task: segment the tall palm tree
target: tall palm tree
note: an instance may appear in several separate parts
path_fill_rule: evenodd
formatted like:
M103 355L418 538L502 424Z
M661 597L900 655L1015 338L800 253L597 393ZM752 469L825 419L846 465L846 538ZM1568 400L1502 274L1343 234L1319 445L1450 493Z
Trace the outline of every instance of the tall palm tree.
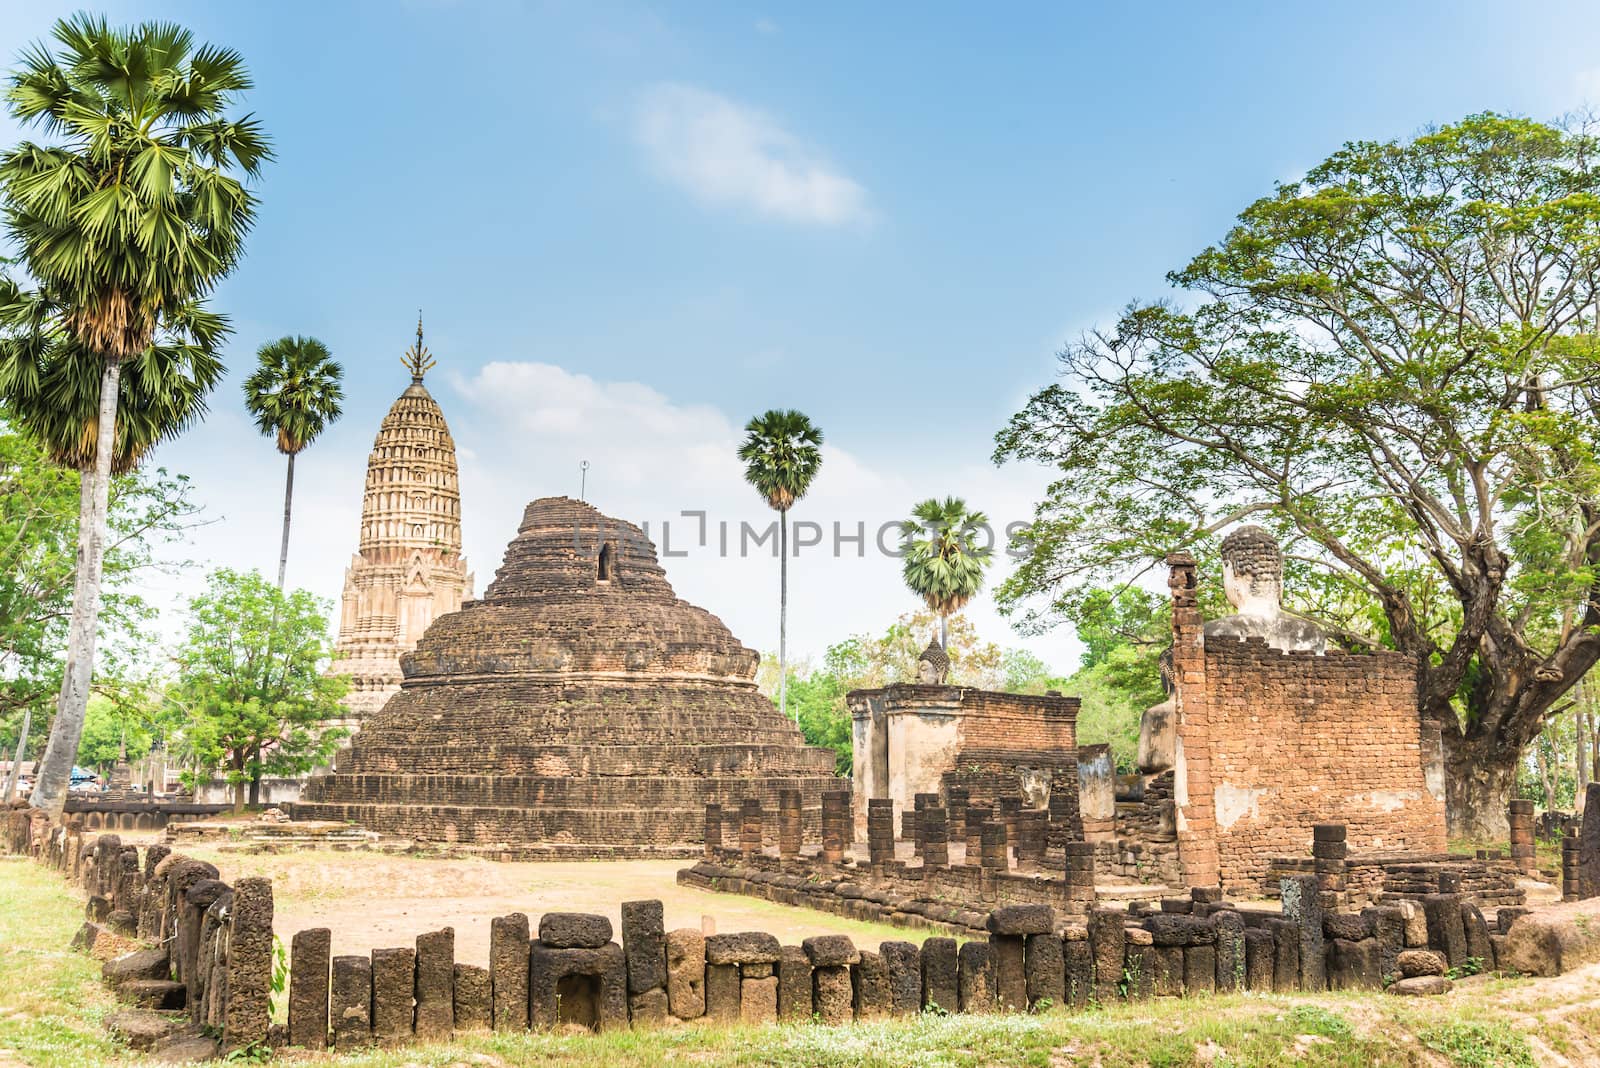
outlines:
M745 427L746 435L737 455L746 465L745 478L780 515L780 621L779 666L780 711L786 716L787 513L794 503L805 495L821 467L823 432L799 411L774 409L750 420Z
M98 378L94 419L65 425L75 408L55 414L39 406L17 411L18 420L82 472L78 564L61 696L31 802L59 821L86 711L98 617L110 477L120 458L131 464L140 456L131 422L173 432L162 416L180 408L192 419L199 411L166 394L184 388L160 373L174 353L193 370L214 357L226 325L202 307L204 299L237 262L256 207L247 185L271 153L255 119L229 116L231 105L251 83L237 52L195 43L189 31L166 22L113 30L104 18L81 13L54 25L55 52L42 42L26 50L7 80L6 104L12 118L42 131L54 143L23 141L0 157L0 194L6 235L35 285L32 303L44 317L30 340L14 321L16 349L33 351L32 367L53 353L64 400L74 400ZM143 361L142 397L121 389L125 369ZM41 383L23 368L14 387L38 398ZM141 400L154 404L149 413L136 410Z
M257 349L258 367L244 383L246 407L255 416L258 429L265 435L275 435L278 450L287 457L287 475L277 585L280 592L284 587L290 530L295 458L341 415L342 369L322 342L315 338L288 335Z
M903 548L903 575L908 588L923 599L928 608L940 615L940 647L948 645L948 616L958 611L982 588L985 571L993 559L993 544L979 544L988 520L983 512L969 511L963 499L948 496L944 501L931 498L914 505L912 519L902 524Z

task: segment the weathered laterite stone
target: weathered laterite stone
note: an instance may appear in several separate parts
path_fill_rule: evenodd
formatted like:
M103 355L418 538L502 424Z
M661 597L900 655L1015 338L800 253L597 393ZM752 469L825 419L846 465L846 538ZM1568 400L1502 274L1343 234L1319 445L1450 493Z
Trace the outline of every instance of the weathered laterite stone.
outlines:
M780 944L775 936L762 932L741 932L709 935L705 940L706 963L713 965L759 963L776 963L780 957Z
M793 1022L809 1019L813 1011L813 983L811 962L806 950L797 946L781 946L779 959L775 965L778 982L778 1015L781 1020Z
M672 931L666 937L668 1003L671 1014L679 1020L696 1019L706 1014L705 992L706 971L705 950L705 937L700 930L687 928Z
M891 941L880 944L880 950L888 969L891 994L891 1010L894 1015L904 1015L920 1013L922 1006L920 951L916 945L907 942Z
M433 1042L448 1040L454 1028L454 929L447 927L442 930L419 935L416 940L415 1020L414 1031L419 1040Z
M1195 945L1184 948L1184 984L1186 997L1213 993L1215 986L1216 964L1216 951L1214 945Z
M1108 1003L1115 997L1117 988L1122 979L1126 941L1124 930L1124 913L1116 910L1097 909L1090 912L1088 924L1089 941L1095 962L1096 999Z
M1050 905L1039 904L1005 905L992 911L987 920L987 928L992 934L1018 936L1050 932L1054 925L1054 912Z
M1028 935L1025 940L1025 966L1027 1002L1030 1008L1037 1009L1045 1005L1061 1008L1066 1003L1065 970L1063 943L1060 937L1053 933Z
M921 948L922 992L924 1010L935 1007L949 1013L957 1012L959 1007L958 974L959 969L957 943L954 938L935 937L925 940Z
M549 948L600 948L611 942L613 930L610 920L606 916L576 913L547 913L541 917L538 930L539 941Z
M853 1019L853 1001L854 995L849 966L835 965L813 968L815 1012L822 1023L832 1025L847 1023Z
M994 1012L996 999L992 956L987 942L969 941L961 945L958 952L958 996L960 1012L977 1014Z
M1382 985L1381 964L1377 939L1369 938L1358 941L1334 939L1329 943L1327 967L1330 988L1334 990L1380 989Z
M456 1032L488 1031L492 1025L492 982L490 970L482 967L459 963L455 963L454 970L453 1024Z
M504 1031L526 1030L528 1026L528 994L527 990L530 930L528 916L518 913L493 919L491 923L490 965L492 988L492 1013L494 1029Z
M371 1011L373 1000L371 959L364 956L340 956L333 958L330 1000L330 1017L334 1046L341 1050L358 1049L369 1044L372 1036Z
M414 1013L415 950L411 948L373 949L371 956L372 990L372 1033L380 1045L391 1046L409 1042L413 1033Z
M1245 930L1246 968L1246 985L1251 992L1272 992L1274 988L1274 974L1275 940L1271 932L1263 927L1252 927Z
M996 977L997 1004L1001 1012L1022 1012L1027 1010L1028 1004L1025 957L1025 940L1024 936L991 934L989 941Z
M666 984L666 965L664 911L662 902L658 900L623 902L621 909L621 921L630 995L658 988L664 988Z
M329 1027L329 1007L331 952L331 929L315 928L295 933L291 943L288 1030L290 1044L310 1050L326 1049Z
M863 950L860 954L860 959L852 969L852 979L854 995L854 1014L857 1019L872 1019L889 1016L891 1007L891 998L887 965L881 954Z
M705 998L706 1002L705 1017L713 1022L726 1024L738 1021L741 1009L740 977L738 964L708 964L706 968Z
M776 1022L778 1018L778 993L779 981L776 975L769 974L758 977L741 976L741 1022L747 1025L758 1025ZM764 971L771 966L763 966Z
M273 901L271 880L258 877L247 877L239 880L234 889L226 969L226 991L223 1015L223 1048L228 1051L247 1048L265 1043L270 1022L269 1007L273 962Z
M839 935L813 936L804 940L802 946L813 968L845 966L855 963L859 960L859 954L849 936Z
M537 1029L549 1029L564 1023L577 1023L601 1032L628 1029L629 1020L625 962L622 947L615 942L599 947L556 948L545 945L542 940L530 946L529 990L530 1026ZM737 970L735 968L732 1019L738 1018Z

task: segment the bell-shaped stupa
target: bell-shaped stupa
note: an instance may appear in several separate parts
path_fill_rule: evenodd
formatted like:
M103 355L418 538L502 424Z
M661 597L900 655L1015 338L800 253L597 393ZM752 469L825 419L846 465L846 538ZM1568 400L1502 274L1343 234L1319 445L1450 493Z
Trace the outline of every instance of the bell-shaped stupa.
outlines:
M485 596L434 622L413 652L402 657L403 687L367 723L333 771L310 781L295 817L349 821L373 831L421 840L590 854L642 853L701 840L708 801L734 808L746 797L761 797L767 810L776 810L779 790L800 789L806 824L817 829L822 791L840 788L831 750L806 746L800 733L755 687L758 654L740 643L715 615L677 598L643 530L562 496L532 502Z
M383 706L401 683L400 655L412 649L434 619L459 609L465 597L471 597L473 579L461 554L460 500L455 446L442 411L422 382L433 361L424 345L420 316L416 344L401 361L411 372L411 382L383 419L368 461L358 549L345 573L338 636L329 673L348 675L352 684L343 702L355 727Z

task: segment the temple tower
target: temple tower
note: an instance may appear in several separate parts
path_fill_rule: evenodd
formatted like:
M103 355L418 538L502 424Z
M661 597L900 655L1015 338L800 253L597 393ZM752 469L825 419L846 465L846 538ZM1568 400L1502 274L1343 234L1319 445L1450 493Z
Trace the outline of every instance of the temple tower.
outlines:
M472 596L473 578L461 553L460 502L455 445L440 407L423 384L424 375L435 363L424 344L420 314L415 345L401 360L411 374L411 383L383 418L368 461L358 549L345 573L338 637L329 673L349 675L352 685L343 702L350 712L352 728L383 706L401 683L400 655L413 649L434 618L460 610L464 598Z

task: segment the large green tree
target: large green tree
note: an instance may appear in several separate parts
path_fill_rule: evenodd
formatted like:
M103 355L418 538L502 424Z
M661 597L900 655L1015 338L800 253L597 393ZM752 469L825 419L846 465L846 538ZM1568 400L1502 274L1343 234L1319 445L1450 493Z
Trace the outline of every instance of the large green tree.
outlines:
M795 503L806 494L819 471L822 461L822 432L800 411L774 409L751 419L745 427L746 436L737 455L745 464L745 478L779 514L780 602L779 663L779 708L787 716L787 655L786 632L787 600L787 514Z
M341 415L342 369L321 340L296 335L282 337L258 349L258 366L243 385L247 408L255 418L259 431L275 438L278 450L288 458L277 587L284 588L290 531L295 458Z
M1037 598L1069 617L1085 590L1141 572L1175 547L1210 553L1220 532L1248 515L1285 538L1296 608L1325 622L1347 647L1392 647L1418 658L1420 713L1444 723L1449 823L1455 835L1498 836L1519 756L1600 653L1600 463L1596 463L1600 378L1595 316L1600 300L1600 170L1592 137L1530 121L1485 114L1396 143L1356 142L1245 210L1232 232L1169 279L1193 295L1186 311L1163 303L1131 307L1114 329L1092 333L1061 353L1064 380L1037 393L999 436L996 458L1044 461L1058 471L1031 529L1033 552L1001 591L1014 609Z
M993 558L992 533L987 533L987 518L982 512L969 510L964 500L951 496L944 499L930 498L914 505L911 519L902 524L902 570L905 583L940 619L940 645L948 651L948 619L982 589L985 572Z
M53 355L61 393L52 399L35 380L18 379L5 397L18 419L82 471L77 564L66 661L58 709L31 802L59 819L84 719L93 669L111 475L122 459L132 465L140 450L119 447L136 425L171 411L171 394L185 390L157 374L162 350L187 354L191 381L206 384L198 362L213 361L223 326L201 306L211 289L237 264L256 206L246 184L270 154L255 119L230 115L234 100L251 84L237 52L195 43L190 32L167 22L112 29L100 16L80 15L56 23L54 50L42 43L27 49L10 77L5 99L12 118L43 133L45 142L23 141L0 156L0 196L7 234L33 286L31 298L10 302L33 310L6 318L19 343ZM156 396L150 413L137 410L138 396L122 389L123 368L144 361L140 387ZM92 420L80 420L76 400L92 388L99 401Z
M51 697L59 691L75 569L75 532L81 482L77 471L54 464L37 442L0 415L0 752L24 760L48 722ZM135 591L136 576L153 565L155 548L182 538L197 516L187 480L157 469L114 476L108 503L108 541L104 569L105 597L100 623L113 676L143 657L143 639L151 610ZM0 787L0 801L15 785L10 780Z
M258 802L260 781L264 774L300 774L328 760L346 732L331 725L344 714L339 700L348 686L345 677L322 674L331 652L326 623L332 605L303 590L283 593L257 572L244 573L221 569L208 576L207 590L190 601L188 632L176 656L177 678L167 697L181 723L186 749L208 767L220 767L236 791L236 805Z

